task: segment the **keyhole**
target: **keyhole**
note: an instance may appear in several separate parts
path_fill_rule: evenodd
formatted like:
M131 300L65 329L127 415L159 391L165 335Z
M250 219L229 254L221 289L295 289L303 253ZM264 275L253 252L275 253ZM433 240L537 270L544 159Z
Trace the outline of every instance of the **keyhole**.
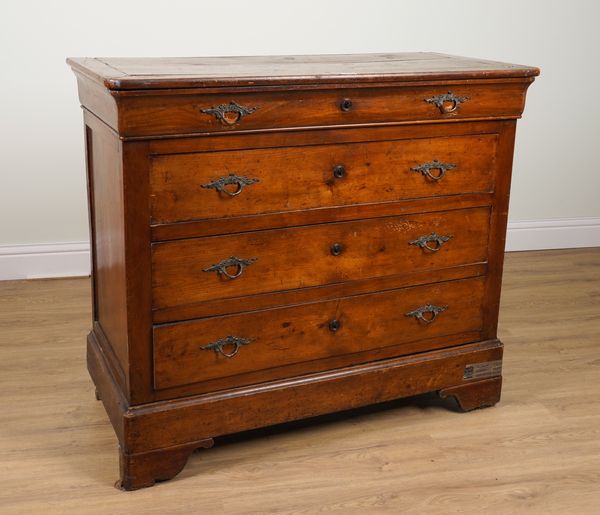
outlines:
M334 319L330 321L328 325L330 331L335 333L336 332L340 329L341 325L340 321L336 319Z

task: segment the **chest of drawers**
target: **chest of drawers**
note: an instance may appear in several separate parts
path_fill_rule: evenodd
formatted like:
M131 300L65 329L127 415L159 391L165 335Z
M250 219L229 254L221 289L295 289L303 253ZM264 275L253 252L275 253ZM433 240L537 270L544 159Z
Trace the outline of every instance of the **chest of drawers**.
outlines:
M211 446L217 436L432 391L455 397L464 411L495 404L500 398L502 346L496 335L515 125L524 108L526 90L539 71L530 67L430 53L370 55L151 59L68 59L75 72L84 113L92 251L93 327L88 339L88 368L119 440L122 488L134 490L177 475L194 449Z

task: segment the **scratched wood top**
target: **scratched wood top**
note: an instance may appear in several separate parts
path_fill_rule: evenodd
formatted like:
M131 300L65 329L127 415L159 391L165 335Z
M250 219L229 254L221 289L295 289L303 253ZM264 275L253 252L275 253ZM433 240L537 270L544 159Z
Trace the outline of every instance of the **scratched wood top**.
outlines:
M373 82L395 82L433 80L503 78L518 77L533 77L539 74L539 68L436 53L404 53L329 55L229 57L128 58L70 58L66 61L74 70L102 83L109 89L120 90L278 85Z

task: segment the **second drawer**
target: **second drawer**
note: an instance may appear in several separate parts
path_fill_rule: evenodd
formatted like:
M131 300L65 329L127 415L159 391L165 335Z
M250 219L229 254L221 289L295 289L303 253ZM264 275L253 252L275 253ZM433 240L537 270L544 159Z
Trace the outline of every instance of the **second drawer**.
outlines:
M153 276L153 304L155 309L165 308L212 300L237 297L395 275L418 271L456 266L486 261L490 211L488 207L326 224L157 243L152 246Z
M498 137L495 133L446 137L289 147L153 156L150 176L152 221L157 224L185 221L293 211L300 209L313 209L457 194L492 192L495 171Z

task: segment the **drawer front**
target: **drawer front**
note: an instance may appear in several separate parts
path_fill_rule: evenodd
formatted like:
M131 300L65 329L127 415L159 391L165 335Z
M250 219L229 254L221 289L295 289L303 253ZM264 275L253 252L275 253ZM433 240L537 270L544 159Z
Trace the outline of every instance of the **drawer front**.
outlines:
M244 314L218 317L154 327L154 374L155 388L161 389L311 361L311 370L315 370L314 361L336 356L345 355L427 339L481 330L484 289L484 277L350 297L330 301Z
M466 193L492 192L498 136L494 134L475 135L361 143L323 145L154 156L151 167L152 223L165 223L329 207Z
M155 309L170 307L217 299L229 298L365 279L486 261L490 212L488 207L317 225L157 243L152 246L153 274L153 300Z
M290 91L259 93L239 93L195 95L185 94L156 94L141 96L123 96L120 100L120 131L125 136L140 136L266 129L423 121L433 121L455 119L518 117L522 113L528 82L507 82L495 84L422 86L418 87L395 87Z

